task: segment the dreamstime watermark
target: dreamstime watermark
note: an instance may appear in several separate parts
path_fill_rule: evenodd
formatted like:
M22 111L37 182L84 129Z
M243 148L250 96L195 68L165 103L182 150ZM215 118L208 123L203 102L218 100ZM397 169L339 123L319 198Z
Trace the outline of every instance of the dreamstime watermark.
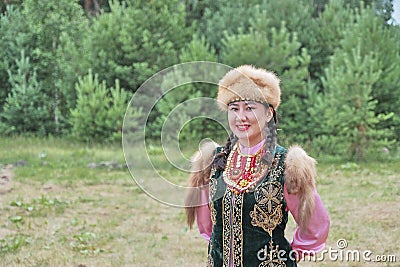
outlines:
M316 253L313 251L307 251L303 250L299 256L299 251L293 250L288 253L285 250L271 251L268 254L267 246L259 250L257 254L258 259L262 261L268 259L276 258L282 261L286 261L289 259L295 261L301 257L301 261L307 262L320 262L324 261L341 262L353 262L376 263L395 263L398 259L396 255L392 254L374 254L374 252L368 249L364 250L360 250L354 249L355 250L348 249L348 243L346 239L338 239L336 243L336 248L329 247L325 249L318 253Z

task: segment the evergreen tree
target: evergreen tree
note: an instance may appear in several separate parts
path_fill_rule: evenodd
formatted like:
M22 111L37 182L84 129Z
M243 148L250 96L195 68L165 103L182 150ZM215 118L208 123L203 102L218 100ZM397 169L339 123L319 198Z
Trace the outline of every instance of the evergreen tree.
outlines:
M15 73L19 70L16 64L16 59L19 59L22 51L30 50L29 43L29 35L26 31L28 26L23 16L18 8L8 5L5 13L0 15L0 87L0 109L1 111L8 95L11 91L11 86L8 72Z
M191 103L187 100L199 98L202 93L198 92L196 94L193 84L188 84L175 87L181 79L183 81L187 80L182 72L179 71L168 74L165 78L162 86L166 88L171 88L171 91L164 94L155 107L157 114L155 120L151 125L151 132L152 136L159 140L163 134L164 141L168 142L175 141L191 140L200 134L196 132L196 128L199 129L198 125L191 125L190 129L186 130L185 134L181 133L183 126L191 120L191 117L200 114L201 106L197 101L195 105L187 103Z
M205 138L209 138L211 136L223 136L222 127L220 126L214 121L207 116L207 112L210 112L209 107L209 102L205 102L199 101L200 106L196 113L192 115L205 116L202 118L197 118L188 122L182 130L183 137L187 137L185 141L191 140L195 140L199 141ZM198 37L198 35L194 35L192 41L187 46L182 49L179 57L181 62L204 61L217 62L217 57L215 49L207 42L205 36ZM187 100L194 99L198 97L204 97L214 99L216 98L217 90L217 85L206 83L193 83L194 93L190 95L188 95ZM208 73L200 76L206 77L213 75L209 70L202 70ZM192 73L194 78L198 75L198 71L196 69L196 73Z
M226 48L223 55L223 63L227 64L234 67L244 64L252 64L258 67L262 67L277 73L281 80L282 96L282 104L279 108L278 113L281 117L281 126L284 131L280 134L281 142L306 142L309 138L306 123L309 117L305 108L306 101L308 94L308 83L309 75L308 68L311 59L306 49L302 48L296 33L289 33L283 21L279 30L269 26L269 21L266 16L261 16L252 22L253 26L248 34L227 35L224 40L224 44Z
M71 110L71 115L72 135L75 139L85 141L91 142L95 141L100 142L116 141L121 139L123 120L129 97L128 93L119 87L119 81L115 82L115 88L107 88L105 81L99 83L98 75L94 75L89 70L89 74L79 80L76 85L77 95L77 103L75 108Z
M12 87L11 91L8 95L5 102L1 115L0 132L6 134L35 133L39 135L44 135L52 131L50 123L51 121L51 117L49 113L48 98L44 93L39 82L38 82L35 69L31 65L29 57L26 57L23 50L20 59L16 60L17 72L13 72L9 71L9 81Z
M198 35L204 35L208 43L215 48L218 54L219 54L223 47L223 43L221 41L225 34L232 35L236 34L240 32L247 33L250 25L250 20L258 10L258 3L261 2L256 0L234 1L224 0L218 1L206 0L201 2L206 6L202 18L198 23Z
M207 116L206 108L202 106L202 101L197 99L201 97L215 98L217 92L216 85L207 83L195 82L196 77L210 77L212 74L209 69L197 68L187 68L183 70L179 65L162 78L160 87L163 88L173 89L161 95L163 96L156 104L147 121L148 136L159 140L161 136L163 128L167 119L176 123L170 124L166 124L175 127L183 127L179 135L179 141L200 140L205 136L214 134L215 126L211 121L206 118L198 118L193 121L193 117L202 116ZM192 41L182 48L179 56L180 62L207 61L216 62L215 50L206 42L204 37L200 37L194 35ZM165 133L172 133L168 138L177 138L176 129L171 129L164 128ZM178 107L179 111L174 110ZM188 81L193 82L188 84Z
M254 27L254 21L259 19L268 20L268 27L273 27L279 30L283 22L287 30L292 33L296 32L301 43L305 46L314 39L315 27L315 23L312 18L315 8L313 1L305 0L267 1L248 0L246 1L194 1L188 1L189 5L199 13L196 17L200 17L198 23L199 35L204 35L206 39L216 50L219 55L224 48L224 44L222 41L225 35L246 34ZM201 8L206 4L207 8ZM262 29L266 31L269 29Z
M55 132L60 133L63 127L66 127L67 119L65 116L75 100L74 84L78 75L83 73L81 65L83 52L79 45L87 29L87 21L83 11L76 0L72 1L68 0L52 1L27 0L23 2L23 14L28 24L28 31L31 37L30 42L33 48L29 53L38 71L38 77L43 85L43 89L51 100L52 108L53 122L55 126Z
M383 74L380 70L377 70L373 67L380 64L371 52L369 55L362 55L360 49L362 41L359 40L360 43L350 51L342 50L338 50L333 57L329 68L326 69L326 77L322 80L324 88L324 96L321 101L315 105L315 113L319 113L320 124L320 128L315 129L319 137L314 140L315 145L324 152L330 154L348 155L351 158L362 159L365 155L367 151L377 151L376 149L390 144L390 132L387 130L377 130L377 124L389 118L394 114L375 114L377 102L372 95L372 89L377 83Z
M179 57L181 63L185 62L198 61L207 61L216 62L217 60L216 52L206 40L205 36L198 37L198 35L193 35L192 39L186 46L182 48L180 52Z
M262 20L266 19L269 21L268 26L273 28L280 29L283 21L286 28L290 33L297 33L297 37L302 46L303 47L307 47L310 42L315 39L315 22L312 17L316 7L314 1L306 0L286 0L284 1L259 1L258 7L256 13L250 17L250 21L255 20Z
M377 16L375 9L370 7L362 8L357 12L356 19L357 23L345 30L340 45L344 51L349 51L359 45L361 56L366 56L371 54L376 63L371 66L374 72L382 72L381 76L372 87L371 96L377 101L375 109L376 115L393 113L397 115L388 120L380 121L377 127L382 130L391 129L394 136L400 141L400 92L399 88L400 80L400 49L399 28L391 25L387 25L385 21L381 16ZM338 59L337 64L341 64L345 59Z
M377 15L387 23L391 18L391 15L393 11L393 0L365 0L361 1L357 0L347 0L346 3L348 5L352 8L354 9L358 9L366 7L372 8L373 9L375 14Z
M335 1L331 1L324 7L324 11L315 19L316 26L314 35L316 39L311 39L307 44L312 60L310 66L310 73L313 80L320 86L320 82L319 79L324 75L324 70L329 64L329 60L339 46L340 48L340 43L343 38L344 33L347 27L351 27L355 22L353 11L347 4L347 7L344 0L337 0Z
M112 86L116 78L120 81L121 87L134 91L146 80L155 73L178 62L178 52L190 39L190 28L185 28L185 7L176 0L167 1L131 1L121 4L116 1L110 2L111 11L94 18L90 34L85 41L86 56L94 72L99 74L99 78L106 81L108 86Z

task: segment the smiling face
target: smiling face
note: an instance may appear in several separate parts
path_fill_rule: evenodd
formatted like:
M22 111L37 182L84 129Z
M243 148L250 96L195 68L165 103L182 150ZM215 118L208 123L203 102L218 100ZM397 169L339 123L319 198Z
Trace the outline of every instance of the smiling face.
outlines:
M272 118L272 114L271 108L267 108L262 104L257 102L251 101L236 101L238 102L233 102L228 105L228 120L230 128L237 137L239 143L246 147L251 147L257 144L262 141L265 137L263 133L263 130L266 125Z

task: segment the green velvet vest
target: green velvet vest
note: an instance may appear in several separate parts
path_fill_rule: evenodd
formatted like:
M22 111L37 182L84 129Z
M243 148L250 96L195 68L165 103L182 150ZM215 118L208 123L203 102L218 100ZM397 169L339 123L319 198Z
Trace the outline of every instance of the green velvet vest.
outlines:
M283 147L277 146L273 163L265 178L251 191L247 193L235 194L227 187L222 177L222 171L212 170L210 181L210 206L213 225L213 230L208 250L208 266L221 266L228 267L232 266L257 267L277 267L296 266L296 262L291 259L294 255L290 255L291 246L284 236L284 232L288 218L283 190L284 182L284 162L286 151Z

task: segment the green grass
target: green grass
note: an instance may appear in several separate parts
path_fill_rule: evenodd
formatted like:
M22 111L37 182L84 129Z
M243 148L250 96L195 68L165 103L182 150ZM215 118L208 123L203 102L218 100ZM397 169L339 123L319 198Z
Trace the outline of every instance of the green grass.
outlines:
M120 145L88 145L55 138L43 139L16 137L0 139L1 156L0 161L1 166L23 161L27 164L13 168L12 191L0 195L0 266L205 266L207 245L195 230L187 230L183 209L162 204L145 194L134 182L127 169L106 167L92 169L87 166L91 163L112 162L123 165L124 157ZM397 161L352 163L325 161L319 158L317 187L332 220L327 246L336 249L336 241L343 238L348 241L348 249L369 250L375 254L397 255L397 264L374 263L368 266L396 266L400 261L400 229L398 221L400 214L400 165ZM161 148L151 148L150 157L162 175L168 180L184 184L188 175L170 166L163 156ZM300 262L300 266L365 266L366 262L335 262L328 259L323 262ZM287 230L287 238L290 239L296 226L291 218Z

